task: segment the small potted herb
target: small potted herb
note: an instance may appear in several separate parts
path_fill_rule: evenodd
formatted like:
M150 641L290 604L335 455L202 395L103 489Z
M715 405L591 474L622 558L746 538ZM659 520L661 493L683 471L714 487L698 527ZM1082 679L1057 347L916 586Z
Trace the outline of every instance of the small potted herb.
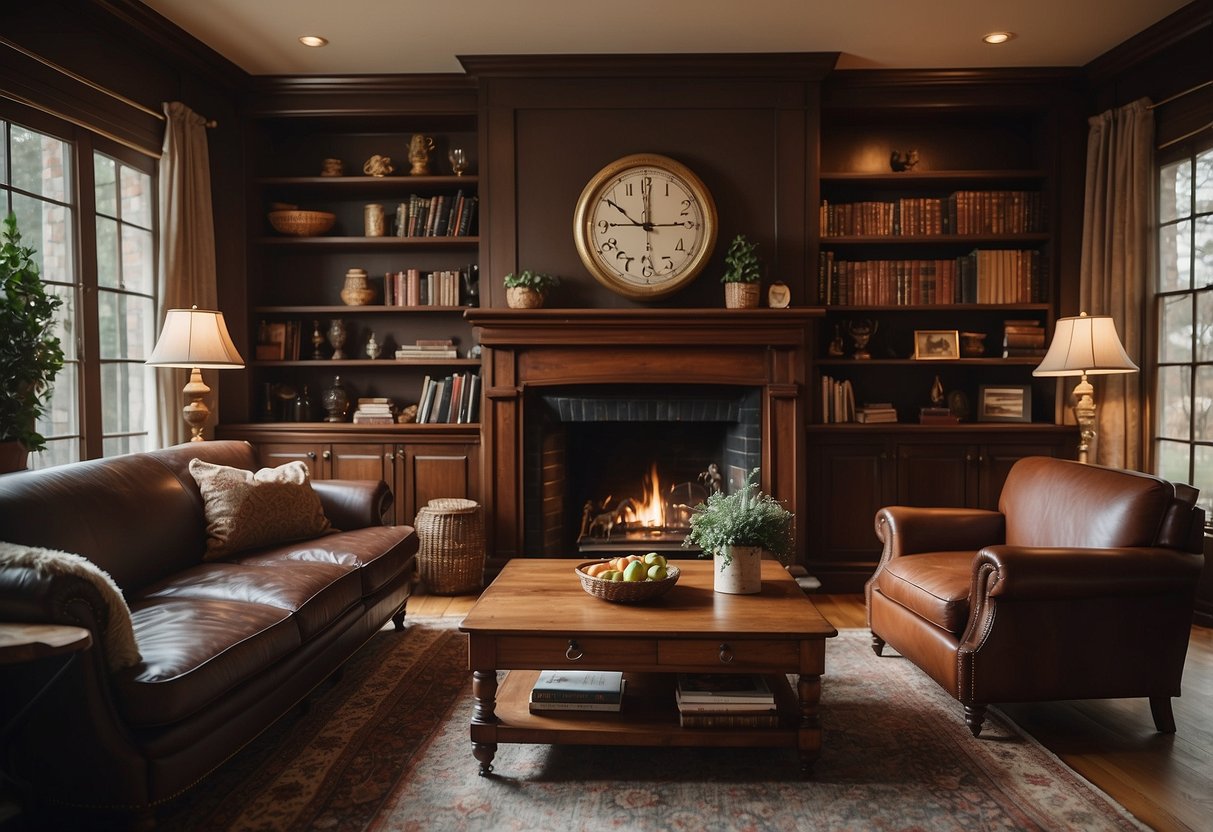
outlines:
M739 234L732 241L725 256L726 270L720 281L725 284L725 302L727 308L752 308L758 306L759 294L759 282L761 275L761 265L756 252L758 244L748 240L744 234Z
M529 270L522 270L516 273L507 274L504 279L506 294L507 305L512 308L537 308L542 306L548 291L559 284L559 277Z

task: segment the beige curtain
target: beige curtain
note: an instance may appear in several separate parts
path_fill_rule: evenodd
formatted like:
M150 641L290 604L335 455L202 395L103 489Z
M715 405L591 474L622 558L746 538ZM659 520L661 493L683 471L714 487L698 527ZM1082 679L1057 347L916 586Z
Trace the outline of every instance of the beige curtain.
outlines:
M180 102L166 102L163 107L167 122L159 167L160 275L159 295L161 302L158 319L162 325L167 309L197 307L208 309L217 309L216 262L208 152L205 119ZM188 370L160 368L157 372L158 405L157 410L158 434L161 447L187 441L190 435L180 412L184 402L181 391L188 378ZM204 380L213 389L207 401L213 415L218 412L218 391L214 377ZM211 435L213 416L207 427L207 438Z
M1141 368L1147 353L1144 339L1152 270L1151 241L1154 223L1153 114L1145 98L1089 119L1084 221L1080 273L1080 312L1112 315L1128 355ZM1143 467L1142 374L1093 376L1097 409L1097 435L1091 460L1099 464L1139 470Z

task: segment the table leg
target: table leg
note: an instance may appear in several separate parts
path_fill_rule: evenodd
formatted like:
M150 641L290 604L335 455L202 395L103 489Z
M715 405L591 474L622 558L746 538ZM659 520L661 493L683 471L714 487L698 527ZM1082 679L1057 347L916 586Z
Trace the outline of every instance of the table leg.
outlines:
M799 674L797 687L800 709L800 719L798 745L802 770L806 774L810 773L820 754L822 739L819 719L821 691L821 676L817 674Z
M495 670L475 670L473 674L473 686L474 706L472 720L472 725L492 725L498 722L495 712L495 700L497 688L497 675ZM473 741L473 755L480 765L479 774L484 777L492 771L492 764L497 748L496 743L484 743Z

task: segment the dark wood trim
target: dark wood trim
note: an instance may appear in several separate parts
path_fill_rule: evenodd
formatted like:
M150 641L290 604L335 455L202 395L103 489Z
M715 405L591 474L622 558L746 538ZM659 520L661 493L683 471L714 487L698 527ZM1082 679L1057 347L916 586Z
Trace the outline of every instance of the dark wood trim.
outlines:
M1195 0L1100 56L1085 65L1084 72L1092 84L1097 86L1110 82L1118 75L1128 71L1142 62L1159 55L1167 49L1205 29L1213 28L1213 0ZM1206 37L1206 43L1210 42L1211 34Z
M370 121L425 114L428 125L436 115L463 116L471 126L478 107L477 84L467 76L455 72L409 75L256 76L249 79L243 110L249 118L284 117L316 118L323 117L362 117Z
M822 84L822 108L840 110L873 107L887 110L930 108L934 110L951 108L984 109L1001 112L1016 109L1042 110L1059 95L1079 89L1082 81L1082 72L1076 68L1021 68L873 70L838 70L826 77Z
M587 78L654 77L733 78L737 77L818 80L826 76L835 66L840 52L755 53L615 54L506 55L458 55L458 59L469 75L480 78L503 77Z

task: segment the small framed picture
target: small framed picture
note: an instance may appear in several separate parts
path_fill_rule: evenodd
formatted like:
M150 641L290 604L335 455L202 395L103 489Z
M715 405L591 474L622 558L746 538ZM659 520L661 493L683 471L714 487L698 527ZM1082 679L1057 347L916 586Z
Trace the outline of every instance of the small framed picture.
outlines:
M1027 385L981 385L979 390L978 421L993 422L1031 422L1031 387Z
M956 359L960 358L959 335L958 330L916 330L914 333L915 359L924 360Z

